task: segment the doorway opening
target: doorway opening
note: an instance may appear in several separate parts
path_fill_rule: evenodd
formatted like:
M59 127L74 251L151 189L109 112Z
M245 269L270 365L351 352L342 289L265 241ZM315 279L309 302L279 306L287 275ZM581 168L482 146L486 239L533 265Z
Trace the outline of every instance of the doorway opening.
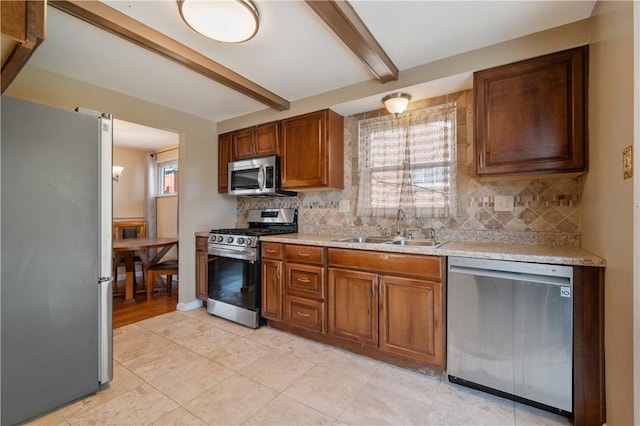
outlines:
M178 230L179 134L173 131L160 129L114 118L113 131L113 165L122 168L120 176L113 181L113 220L115 225L119 223L143 222L146 227L145 235L131 235L132 238L143 238L149 240L178 239ZM173 275L171 290L167 290L166 276L158 276L151 285L152 294L148 301L146 269L152 262L159 249L151 249L135 253L133 267L128 269L118 258L114 256L114 269L113 324L115 328L175 310L178 302L179 275ZM178 259L178 249L174 247L158 261ZM114 241L127 235L114 234Z

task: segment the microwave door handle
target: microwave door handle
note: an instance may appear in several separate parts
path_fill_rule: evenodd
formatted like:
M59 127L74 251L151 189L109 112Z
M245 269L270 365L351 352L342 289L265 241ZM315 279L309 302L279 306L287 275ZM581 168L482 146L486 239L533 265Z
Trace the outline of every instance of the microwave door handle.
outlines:
M264 189L265 181L265 167L263 166L261 166L258 171L258 185L260 190Z

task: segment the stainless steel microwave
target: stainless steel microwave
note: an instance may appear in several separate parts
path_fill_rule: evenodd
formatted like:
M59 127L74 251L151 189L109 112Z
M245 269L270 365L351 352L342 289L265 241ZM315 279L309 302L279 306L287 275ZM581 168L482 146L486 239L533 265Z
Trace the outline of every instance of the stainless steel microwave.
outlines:
M269 156L231 162L228 165L228 181L229 185L228 194L239 196L296 196L296 192L281 190L280 160L280 156Z

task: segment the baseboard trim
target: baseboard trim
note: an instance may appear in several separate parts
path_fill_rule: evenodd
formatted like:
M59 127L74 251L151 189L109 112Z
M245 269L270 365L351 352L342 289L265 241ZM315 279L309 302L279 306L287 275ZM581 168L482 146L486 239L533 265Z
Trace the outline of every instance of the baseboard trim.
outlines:
M192 310L197 309L203 306L203 301L199 299L196 299L192 301L187 303L178 303L176 307L177 310L182 311L188 311Z

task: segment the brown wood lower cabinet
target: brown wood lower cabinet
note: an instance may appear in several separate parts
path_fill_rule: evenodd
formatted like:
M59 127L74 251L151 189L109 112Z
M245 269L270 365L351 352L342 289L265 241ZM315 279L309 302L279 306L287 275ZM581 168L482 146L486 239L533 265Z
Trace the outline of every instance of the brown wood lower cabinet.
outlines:
M283 321L283 309L282 256L282 244L264 242L261 247L262 265L261 275L262 273L261 292L261 316L269 320L278 321Z
M329 308L328 329L329 335L348 339L358 343L374 346L378 346L378 301L377 296L378 276L373 273L329 268L328 279L328 302Z
M330 266L328 275L329 307L328 330L330 335L377 348L381 351L432 365L444 369L445 358L444 275L444 258L430 256L330 249L328 257ZM351 265L349 269L331 267L331 265ZM388 271L395 271L392 276Z
M196 236L196 297L206 302L208 295L208 236Z
M291 244L263 243L262 290L262 316L268 319L271 326L379 359L417 370L443 371L445 343L444 303L445 261L443 257L317 247Z
M381 276L380 281L380 298L379 346L381 350L423 361L436 365L444 365L444 328L443 299L441 293L441 283L437 282L388 276Z
M282 297L282 260L262 259L262 273L261 314L263 318L279 321L283 320Z

